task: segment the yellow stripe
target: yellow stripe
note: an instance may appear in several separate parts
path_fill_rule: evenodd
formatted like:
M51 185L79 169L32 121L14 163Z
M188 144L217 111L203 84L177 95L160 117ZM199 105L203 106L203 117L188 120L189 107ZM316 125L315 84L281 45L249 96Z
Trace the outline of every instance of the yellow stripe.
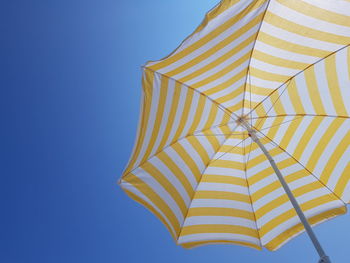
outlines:
M241 241L220 240L219 240L212 240L208 241L204 241L194 242L185 243L181 244L181 246L187 249L196 247L204 245L217 244L222 244L220 243L227 244L235 244L243 246L245 246L257 249L257 250L261 250L262 248L259 246L255 244Z
M244 164L241 162L234 161L229 160L215 159L208 165L211 167L220 167L234 169L243 171L244 169Z
M337 131L341 126L344 123L345 119L334 119L322 137L319 141L306 165L307 168L311 171L313 171L319 159L322 155L327 145L329 144L330 140Z
M253 52L253 58L264 62L269 64L277 66L282 67L293 69L301 70L305 69L308 65L307 63L298 62L298 61L289 60L268 54L263 52L256 49Z
M306 148L310 140L311 137L312 139L314 135L320 125L324 119L324 117L316 117L312 119L311 123L310 123L300 139L294 152L292 155L293 155L293 157L299 160Z
M192 122L191 127L190 127L188 132L191 133L197 130L198 124L199 124L201 119L202 119L203 110L205 105L206 100L207 100L205 96L201 95L199 97L198 104L196 105L196 109L197 108L194 116L195 116ZM205 115L204 117L206 117Z
M259 232L262 237L278 226L282 224L292 218L297 216L297 215L294 208L292 208L287 211L277 216L272 219L263 226L261 228ZM318 207L325 204L337 200L331 195L323 195L325 196L318 197L302 204L301 205L301 209L305 212L316 207Z
M327 81L328 81L328 89L332 99L334 108L335 108L337 115L342 116L347 116L348 114L347 110L346 110L340 88L338 79L337 74L336 56L332 55L325 60L325 65Z
M298 89L296 85L295 78L293 78L288 85L287 90L289 97L289 99L293 106L296 113L297 114L301 114L305 113L305 110L302 103L301 98L298 92Z
M167 78L162 77L161 80L161 84L157 110L155 122L156 125L153 126L152 134L148 145L145 153L141 161L141 163L145 162L150 156L152 152L155 145L155 143L159 135L160 125L162 121L164 112L165 104L168 91L168 85L169 79Z
M269 166L265 169L249 177L249 178L250 185L252 185L259 182L260 181L274 173L274 171L270 165L267 165ZM295 164L295 161L291 158L289 158L277 163L278 168L281 170L294 164Z
M314 72L314 67L310 67L309 69L304 72L305 79L309 93L310 99L312 103L315 110L316 114L325 115L326 113L319 93L319 89L317 84L315 70Z
M151 202L157 206L157 208L161 210L168 219L177 233L179 233L180 227L180 223L171 209L157 193L149 186L142 180L137 177L134 174L130 173L124 179L124 180L132 185L145 195Z
M198 183L201 175L201 172L197 164L188 153L182 145L178 142L171 146L186 164L188 166L192 173L196 178L196 179Z
M212 147L215 152L216 152L219 147L220 147L220 143L219 139L215 136L207 136L209 137L204 137L208 140ZM210 157L209 157L210 159L212 158Z
M152 164L148 162L146 162L146 163L142 165L142 169L144 170L151 176L163 187L165 191L169 193L169 194L177 204L181 211L183 216L185 216L187 212L187 206L178 191L171 182L169 182L168 178L163 174Z
M188 178L188 176L186 176L174 161L166 153L166 152L162 151L164 152L160 152L157 156L167 167L176 177L178 179L185 189L187 193L191 198L193 195L194 190Z
M250 5L239 13L224 23L219 26L209 34L205 36L196 42L192 44L183 50L160 62L151 66L150 68L155 71L168 66L185 57L193 52L197 50L204 45L214 39L222 33L234 25L238 22L245 16L259 8L266 1L260 0Z
M282 233L267 244L266 243L265 247L270 250L275 250L282 244L288 240L292 238L297 234L305 230L305 229L301 223L300 223L295 226L294 226L287 230ZM342 207L334 209L322 213L317 215L310 218L308 218L309 223L313 225L314 225L325 220L332 218L338 215L344 214L346 213L346 209L345 207Z
M348 186L350 178L350 162L348 162L348 163L344 170L342 174L339 178L335 188L334 191L337 195L341 197L344 195L345 189Z
M285 194L282 195L272 200L254 212L257 218L258 219L259 219L274 209L288 202L289 202L289 197ZM295 197L297 197L312 191L319 189L323 187L323 185L317 182L313 182L308 184L307 184L293 190L292 191Z
M327 21L327 22L339 25L344 26L350 27L350 16L344 15L330 11L326 9L321 8L315 5L310 4L300 0L288 1L277 0L279 3L287 7L305 15L318 19L322 21Z
M257 78L269 81L280 82L282 83L286 81L291 76L287 75L283 75L281 74L271 73L271 72L258 69L259 68L250 67L249 71L250 71L251 76L257 77Z
M154 76L153 72L144 69L142 81L143 93L144 96L143 101L143 105L141 118L141 122L139 130L139 136L137 140L135 151L131 160L123 175L124 176L130 172L133 168L136 161L137 160L141 150L144 140L148 124L150 114L152 98L153 94L153 88Z
M201 159L204 164L208 164L207 163L210 159L210 157L207 152L206 150L201 143L196 137L192 136L191 136L187 138L186 138L188 142L192 145L193 149L197 152Z
M319 49L292 43L287 40L282 39L268 34L260 31L259 33L258 40L264 43L287 51L304 55L312 56L320 58L323 58L327 56L330 52L329 52Z
M250 196L252 196L252 198L255 202L268 194L282 187L280 182L276 176L275 181L261 188ZM299 170L299 171L289 174L286 176L284 176L285 179L287 183L291 183L304 177L309 176L309 173L305 170Z
M225 11L231 7L241 1L239 0L232 0L230 1L222 1L212 10L207 13L204 20L203 21L197 28L192 35L202 30L207 26L210 21L217 17Z
M230 192L218 191L206 191L202 190L204 191L197 191L195 194L194 199L219 199L230 200L248 203L250 204L250 199L248 195L244 195L244 194Z
M185 226L181 231L181 232L180 236L184 236L189 235L207 233L228 233L237 234L258 238L257 230L246 227L233 225L206 224L202 224L204 225L197 225Z
M250 44L255 40L256 35L252 35L252 36L248 38L225 54L215 59L215 60L199 69L195 71L180 79L178 80L181 82L187 82L192 79L201 75L214 68L218 66L239 52L244 48ZM215 73L219 75L217 76L222 76L226 73L232 70L240 65L238 59L227 67L223 69L218 73ZM245 61L247 56L249 57L251 53L251 49L239 59L241 61Z
M211 107L209 115L207 116L207 120L204 126L204 129L207 129L213 126L214 123L217 115L218 109L219 109L218 106L213 103ZM225 112L225 123L229 118L229 117L228 113Z
M250 158L249 165L247 168L248 169L250 169L268 160L265 155L265 154L261 152L261 154L251 159ZM281 151L281 150L277 148L272 148L274 149L269 150L269 152L272 157L282 152Z
M291 140L301 123L303 118L300 118L296 119L290 123L287 130L284 135L282 141L281 139L280 146L285 149L286 149L291 141Z
M209 76L197 82L192 84L191 86L196 89L200 88L219 79L220 78L233 71L244 63L246 62L246 63L248 67L248 61L250 56L250 52L248 52L242 56L238 59L232 64ZM242 70L245 70L246 72L247 67L246 67ZM239 73L235 74L238 75Z
M170 110L169 115L167 119L167 125L163 136L157 151L158 152L162 149L163 149L166 143L169 138L170 133L173 128L174 120L175 122L176 111L174 110ZM181 92L181 84L177 82L175 82L175 86L173 96L171 107L171 109L176 109L178 108L179 100Z
M345 36L330 33L315 29L295 23L285 19L268 11L267 12L264 21L289 32L313 39L342 45L346 45L350 42L350 38Z
M177 140L181 135L186 124L187 120L189 116L190 111L192 104L194 94L194 90L192 89L187 89L186 99L185 102L181 118L179 125L177 129L173 140Z
M254 216L252 212L244 210L232 208L209 207L193 207L189 209L189 211L187 217L202 216L224 216L237 217L246 219L254 221Z
M246 181L245 179L237 177L231 176L220 175L210 174L204 174L202 180L202 182L222 183L226 184L230 184L242 186L247 186Z
M173 238L176 239L177 237L176 233L174 233L174 231L171 226L172 225L169 225L163 216L152 206L144 200L138 196L131 192L125 189L123 189L124 191L130 198L139 203L149 210L151 212L163 223L170 233Z
M330 157L327 163L322 172L320 179L323 182L327 184L335 168L339 161L345 153L348 148L349 148L350 142L350 131L347 132L347 133L339 143L334 152L330 153L329 152Z

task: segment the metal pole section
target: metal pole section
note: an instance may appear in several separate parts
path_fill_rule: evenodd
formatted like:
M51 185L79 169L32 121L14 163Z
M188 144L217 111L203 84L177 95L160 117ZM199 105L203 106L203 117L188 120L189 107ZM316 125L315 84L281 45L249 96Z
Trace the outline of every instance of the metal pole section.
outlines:
M299 217L304 227L316 249L320 257L319 263L331 263L330 259L325 253L318 240L304 214L296 200L294 196L277 166L275 162L265 147L260 141L256 134L255 130L253 130L245 121L241 121L242 125L248 130L249 134L254 142L257 143L260 148L264 153L269 161L271 165L282 185L291 202Z

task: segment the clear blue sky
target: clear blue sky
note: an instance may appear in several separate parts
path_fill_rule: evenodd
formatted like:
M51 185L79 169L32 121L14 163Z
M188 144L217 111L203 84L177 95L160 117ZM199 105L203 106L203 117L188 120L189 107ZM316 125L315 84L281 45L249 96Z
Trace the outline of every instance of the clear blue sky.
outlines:
M163 225L145 209L127 197L116 183L129 157L133 144L137 124L141 91L141 73L140 66L148 60L160 59L172 51L201 21L205 13L216 4L218 0L2 0L0 5L1 15L1 97L1 172L0 263L76 263L197 262L205 263L220 262L261 262L265 263L282 262L317 262L317 255L305 233L275 252L257 251L244 247L229 245L206 246L190 250L176 246ZM350 226L350 215L342 216L316 227L317 234L335 263L349 262Z

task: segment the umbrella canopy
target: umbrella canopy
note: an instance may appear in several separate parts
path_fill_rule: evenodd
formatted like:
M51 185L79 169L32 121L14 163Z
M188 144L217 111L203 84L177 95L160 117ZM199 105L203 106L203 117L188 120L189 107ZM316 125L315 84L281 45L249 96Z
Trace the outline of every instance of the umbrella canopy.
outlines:
M121 186L128 195L152 211L165 225L178 244L187 248L210 243L234 243L259 249L263 247L274 251L304 229L268 158L252 137L251 131L271 155L309 222L314 225L346 212L346 206L350 201L350 17L350 2L339 0L289 0L253 1L223 0L207 14L202 24L169 56L159 61L149 62L143 67L143 93L140 118L136 142L130 161L120 181Z

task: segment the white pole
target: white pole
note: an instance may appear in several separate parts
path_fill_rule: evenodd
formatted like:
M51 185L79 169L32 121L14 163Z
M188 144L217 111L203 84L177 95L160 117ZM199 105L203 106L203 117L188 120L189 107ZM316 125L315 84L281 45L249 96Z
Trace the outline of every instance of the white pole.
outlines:
M270 163L290 200L300 219L304 227L316 249L320 257L319 263L331 263L329 258L325 253L311 227L308 221L296 200L293 194L281 173L272 157L269 153L265 147L260 141L256 134L255 130L251 128L245 120L241 119L240 122L247 130L250 136L255 143L257 143L261 150L263 151Z

